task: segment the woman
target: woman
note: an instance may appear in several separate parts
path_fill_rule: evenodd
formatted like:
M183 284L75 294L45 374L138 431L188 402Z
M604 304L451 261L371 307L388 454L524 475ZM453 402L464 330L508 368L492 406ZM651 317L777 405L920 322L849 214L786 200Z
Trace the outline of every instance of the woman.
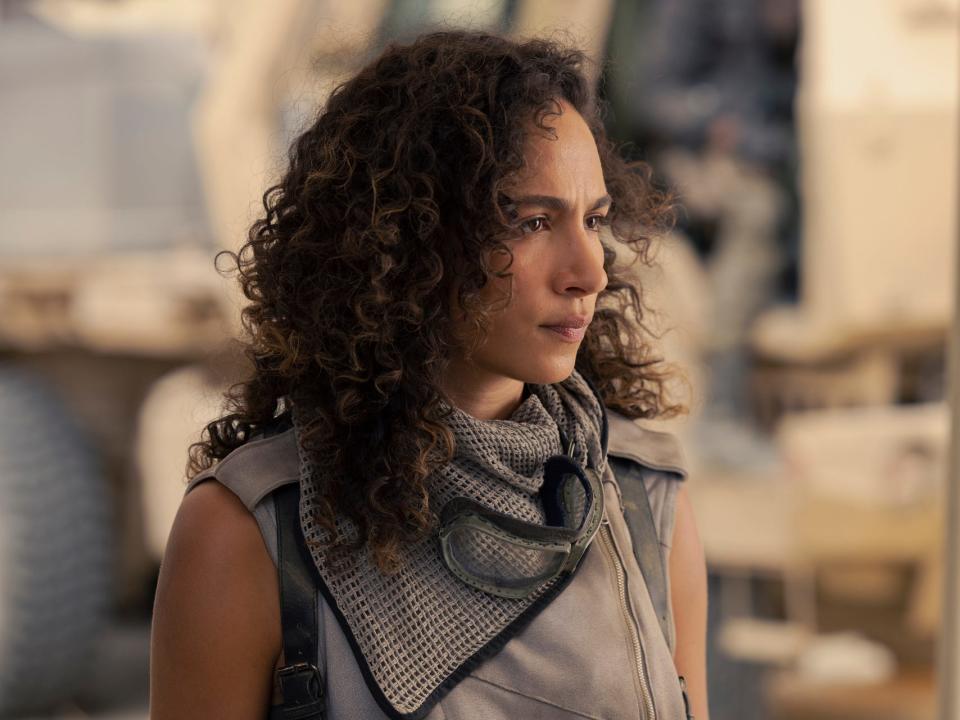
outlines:
M541 39L519 43L480 33L427 34L408 46L393 46L334 92L311 128L296 141L286 175L264 198L265 211L236 260L249 306L243 311L254 369L232 396L232 413L212 423L191 457L193 477L169 539L156 599L152 644L152 718L263 718L283 692L273 673L284 666L278 572L276 488L299 486L299 517L316 585L317 653L328 718L684 718L683 676L693 716L707 718L705 667L706 590L704 562L672 439L629 422L679 412L666 398L667 372L655 358L643 328L641 299L617 263L613 245L646 261L652 231L670 217L668 203L650 189L647 173L620 160L604 137L578 52ZM654 558L664 557L670 606L659 615L634 553L642 543L624 518L637 482L650 500Z

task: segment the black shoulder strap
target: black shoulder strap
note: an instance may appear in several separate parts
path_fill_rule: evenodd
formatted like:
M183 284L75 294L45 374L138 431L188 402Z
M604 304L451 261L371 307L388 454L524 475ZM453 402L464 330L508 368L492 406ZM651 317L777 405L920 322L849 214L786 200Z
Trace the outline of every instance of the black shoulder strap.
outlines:
M619 484L624 506L624 516L631 535L635 557L641 570L665 639L669 643L669 604L664 559L645 485L639 466L631 460L610 455L608 459Z
M322 720L325 716L324 681L318 667L317 591L308 563L312 563L302 537L299 513L299 483L291 483L279 488L273 493L277 520L278 562L283 648L286 665L275 672L282 694L282 704L271 707L270 720Z

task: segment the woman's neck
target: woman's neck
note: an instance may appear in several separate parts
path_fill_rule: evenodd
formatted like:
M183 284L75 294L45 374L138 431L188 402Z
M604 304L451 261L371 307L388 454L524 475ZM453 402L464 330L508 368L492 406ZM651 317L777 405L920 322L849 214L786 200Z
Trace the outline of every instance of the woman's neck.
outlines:
M485 420L509 418L521 403L524 396L524 383L518 379L484 373L473 365L465 363L452 363L448 370L444 384L444 390L453 405L476 419Z

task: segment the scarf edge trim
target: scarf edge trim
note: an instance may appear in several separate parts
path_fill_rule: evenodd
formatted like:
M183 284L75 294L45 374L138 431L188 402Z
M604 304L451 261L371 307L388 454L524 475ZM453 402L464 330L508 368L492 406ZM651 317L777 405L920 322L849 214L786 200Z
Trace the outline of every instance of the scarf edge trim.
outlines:
M478 666L500 652L506 644L529 625L570 583L583 563L581 562L574 571L559 579L527 608L449 674L424 700L416 709L405 713L397 709L386 696L374 676L349 624L314 564L309 564L317 582L317 586L345 635L368 689L379 706L391 720L423 720L437 704ZM593 546L592 542L585 552L590 553Z

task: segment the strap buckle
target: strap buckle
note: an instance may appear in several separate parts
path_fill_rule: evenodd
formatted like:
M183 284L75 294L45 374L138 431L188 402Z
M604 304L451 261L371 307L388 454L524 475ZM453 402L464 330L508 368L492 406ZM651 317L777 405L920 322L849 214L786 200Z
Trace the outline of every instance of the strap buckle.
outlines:
M280 685L283 701L283 720L315 720L323 717L325 706L321 674L317 666L304 662L299 662L283 667L277 671L277 677Z

